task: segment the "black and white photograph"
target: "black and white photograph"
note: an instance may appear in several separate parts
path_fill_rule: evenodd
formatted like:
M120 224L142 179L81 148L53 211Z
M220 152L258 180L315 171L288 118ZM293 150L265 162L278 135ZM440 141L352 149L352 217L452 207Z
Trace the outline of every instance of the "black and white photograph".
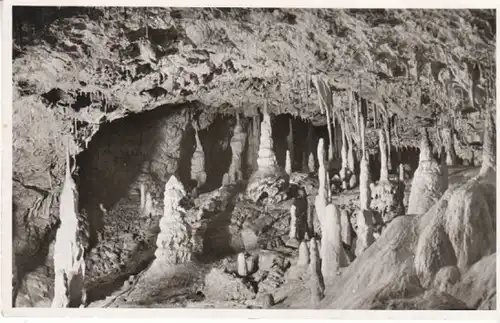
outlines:
M121 308L282 310L283 315L294 316L289 310L347 310L422 311L474 310L496 312L497 215L496 210L496 9L353 8L170 6L105 6L11 5L10 40L11 67L8 71L11 143L4 136L3 145L11 151L11 158L2 157L2 239L10 244L2 247L2 277L8 271L10 294L11 308L76 308L80 310Z

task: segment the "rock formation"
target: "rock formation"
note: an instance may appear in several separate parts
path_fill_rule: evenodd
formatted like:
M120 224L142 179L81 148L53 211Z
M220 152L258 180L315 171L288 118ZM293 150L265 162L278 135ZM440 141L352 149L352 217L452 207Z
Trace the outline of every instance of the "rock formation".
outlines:
M298 266L307 266L309 263L310 259L309 248L306 241L302 241L299 246L299 255L297 263Z
M309 173L314 173L316 171L315 164L314 156L312 152L309 154L308 161L308 167Z
M423 214L433 205L434 205L441 196L444 191L442 176L442 170L440 164L435 161L432 157L432 153L431 144L428 137L427 129L424 128L422 132L420 151L419 164L416 170L412 181L407 212L409 214Z
M205 155L199 136L197 128L195 126L195 133L196 147L191 160L191 179L196 180L198 188L205 184L207 177L205 170Z
M292 167L291 163L290 150L287 150L286 153L285 167L285 171L289 176L292 172Z
M295 205L292 205L290 209L290 222L289 239L292 240L297 240L297 228L298 224L297 217L296 213L297 209Z
M355 255L359 256L375 241L374 234L374 228L373 216L372 212L368 209L362 209L357 212L356 217L356 226L357 224L356 232L357 236L355 250Z
M156 244L157 248L155 252L155 262L161 266L167 264L175 265L188 262L192 259L193 253L192 230L186 220L186 211L180 202L187 196L183 186L173 174L165 185L164 198L164 211L159 223L159 227L160 231L157 237Z
M240 277L246 277L248 274L248 270L247 265L246 258L244 253L239 253L237 257L237 272Z
M405 214L403 199L404 201L404 184L400 181L389 181L388 173L387 152L386 136L381 128L379 131L379 145L381 162L380 179L378 183L374 186L372 191L371 206L372 211L385 223L390 222L394 217Z
M320 302L324 296L325 287L320 267L320 259L318 249L315 238L312 238L309 243L310 253L309 273L310 275L309 287L310 289L310 300L312 308L317 308Z
M322 260L321 265L321 271L324 279L331 278L336 276L339 268L347 265L347 257L343 248L342 241L341 226L340 213L338 209L335 205L330 203L326 206L322 224L322 234L320 255Z
M66 173L60 197L59 211L60 225L57 231L54 247L54 297L52 303L52 307L56 308L61 307L73 307L84 306L86 301L86 291L84 286L85 272L86 267L85 262L86 251L89 241L89 235L87 219L82 217L79 212L78 201L79 196L76 184L71 175L69 151L67 152L66 165Z
M446 150L446 164L449 166L456 166L458 163L458 158L455 149L454 140L454 136L451 128L445 128L443 129L442 130L442 136Z
M446 154L445 147L443 146L442 145L441 150L440 158L442 177L442 192L446 191L446 189L448 189L449 184L449 180L448 165L446 159L447 159Z
M261 136L257 162L258 168L250 177L246 191L248 197L255 202L260 201L263 197L267 203L275 203L286 199L286 193L289 183L289 176L278 166L273 149L273 144L271 122L270 116L267 111L267 101L264 106L263 115L263 120L261 124Z
M318 173L319 187L317 195L315 199L315 208L318 219L320 223L322 223L326 205L329 198L329 189L327 185L327 174L325 166L324 151L324 142L322 138L318 142L317 150L318 162L319 166L318 169Z
M496 171L496 114L496 110L490 110L485 113L485 127L483 143L482 162L480 171L480 175L485 176L489 174L494 174Z
M223 183L229 184L234 183L243 179L242 166L242 156L246 141L246 133L247 132L243 131L239 116L239 114L236 114L236 123L233 134L230 144L232 155L231 163L229 168L228 173L224 174Z
M379 129L378 133L379 135L379 140L380 162L381 163L380 170L380 177L379 181L382 182L386 182L389 180L388 173L388 167L387 160L388 162L386 137L382 129Z
M341 231L342 241L345 245L350 246L351 246L352 242L352 229L348 214L346 210L342 210L340 214Z

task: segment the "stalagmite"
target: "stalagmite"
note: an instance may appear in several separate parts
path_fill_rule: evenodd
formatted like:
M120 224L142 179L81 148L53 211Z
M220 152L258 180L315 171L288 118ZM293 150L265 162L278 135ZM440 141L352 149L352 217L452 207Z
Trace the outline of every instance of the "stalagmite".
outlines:
M198 134L198 130L195 126L195 133L196 147L191 160L191 179L196 180L198 188L205 184L207 176L205 169L205 156L201 142Z
M314 173L316 169L315 168L315 162L313 153L312 152L309 154L308 161L308 165L309 173Z
M347 258L342 243L340 217L340 213L337 207L333 204L328 204L325 209L325 213L321 227L322 231L321 248L320 254L322 259L321 270L323 278L328 278L335 277L339 268L347 265Z
M482 156L482 163L481 168L479 174L482 176L492 173L493 175L496 171L496 122L495 118L496 114L496 110L495 110L485 112L485 120L483 145Z
M285 170L285 171L289 176L292 172L292 167L291 163L290 150L287 150L286 153Z
M250 132L249 133L248 147L247 162L248 168L253 172L257 171L258 166L257 163L258 153L260 141L260 124L259 115L253 117L251 123L251 127L249 127Z
M375 241L374 237L373 224L374 226L373 220L373 216L371 211L366 209L362 209L357 213L356 220L357 227L356 231L357 237L355 251L355 255L358 256L362 253Z
M441 162L442 182L442 191L444 191L448 188L449 182L449 176L448 167L446 159L446 155L445 148L443 145L441 148Z
M297 261L298 266L307 266L309 263L310 254L309 253L309 248L306 242L307 241L302 241L299 246L299 252L298 263Z
M264 309L268 309L275 305L275 302L273 297L272 294L266 293L262 298L262 308Z
M245 145L246 139L246 132L242 128L239 116L239 114L236 114L236 124L234 130L233 136L231 140L230 145L232 153L232 157L230 166L227 174L224 175L226 184L235 183L243 179L242 166L242 156Z
M146 186L144 182L140 183L140 211L142 212L144 209L145 204L146 200Z
M350 221L346 210L342 210L340 215L341 229L342 242L347 245L350 246L352 243L352 230Z
M404 164L399 164L399 180L402 182L406 181L405 180L405 175Z
M319 187L317 195L315 199L315 207L317 216L320 223L323 223L323 218L328 198L327 174L325 167L324 152L324 143L323 138L320 138L317 149L318 165L319 163L318 173Z
M385 117L384 127L385 141L386 145L387 167L388 171L391 171L392 169L391 147L391 118Z
M256 172L252 174L248 182L246 193L249 198L255 202L259 201L261 198L265 197L265 203L276 203L286 199L289 182L289 177L283 169L278 166L273 148L273 144L271 122L271 118L267 111L267 100L264 106L263 117L260 130L261 134L257 162L258 167Z
M320 268L320 260L316 241L313 237L309 242L310 254L310 262L309 266L310 282L309 281L310 287L311 306L314 308L318 308L321 300L324 296L324 291L325 287L323 279Z
M278 167L275 155L273 149L272 129L271 124L271 120L270 116L267 111L267 103L264 107L263 115L263 119L261 125L261 131L260 142L257 161L258 170L266 170L270 169L274 171L274 169Z
M371 208L376 218L380 219L385 223L390 222L394 217L405 214L404 205L404 183L399 181L389 181L387 159L387 148L386 137L382 128L378 130L379 137L379 145L381 166L380 171L380 178L377 184L372 188Z
M144 203L144 207L142 211L143 212L142 215L145 216L150 216L153 212L153 200L151 194L152 193L148 191L146 194L145 202Z
M289 239L292 240L296 240L297 238L297 220L296 211L297 209L295 205L292 205L290 209L290 222Z
M69 150L66 157L66 173L60 197L59 213L60 221L60 225L56 234L54 249L54 270L55 274L54 287L54 297L52 303L52 308L67 307L84 306L86 301L86 291L84 286L85 272L85 255L89 240L89 235L87 219L80 215L78 209L78 193L76 185L71 175Z
M360 208L367 210L370 208L371 196L371 191L370 187L371 179L371 175L369 169L369 163L367 157L362 157L360 164L360 181L359 185L360 193Z
M186 263L192 259L193 242L191 229L185 218L186 214L186 210L182 207L180 203L186 196L186 192L183 186L173 174L165 185L164 198L164 211L163 216L160 220L159 225L160 232L157 237L156 244L157 248L155 252L155 262L159 265L160 269L166 264L175 264Z
M243 253L239 253L237 257L237 271L238 275L242 277L246 277L248 274L247 264L245 254Z
M443 140L445 145L446 145L446 164L449 166L456 166L458 162L458 160L455 149L454 144L454 138L453 134L452 129L448 128L444 128L442 131Z
M384 133L382 129L379 129L379 140L380 160L381 164L380 173L380 181L389 181L388 174L387 155L386 138Z
M355 171L355 165L354 146L354 142L352 138L351 131L349 131L351 130L347 131L347 139L348 145L347 158L347 162L348 168L351 172L353 175ZM346 124L346 125L349 130L349 127L347 123Z
M442 176L442 170L440 164L432 158L432 150L430 140L429 141L427 130L424 128L422 132L422 136L420 148L419 164L416 170L412 181L408 205L407 213L416 215L425 213L432 205L434 205L441 196L444 191Z

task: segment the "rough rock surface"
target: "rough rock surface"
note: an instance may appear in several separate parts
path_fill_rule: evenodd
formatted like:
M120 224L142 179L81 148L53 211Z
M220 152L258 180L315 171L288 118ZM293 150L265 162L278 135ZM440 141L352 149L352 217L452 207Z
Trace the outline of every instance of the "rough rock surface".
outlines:
M474 164L480 164L481 133L484 128L479 112L470 112L485 105L490 87L494 87L495 13L491 10L387 10L176 8L25 8L14 8L13 53L13 245L20 299L27 304L45 304L52 272L46 255L58 222L57 205L64 177L65 144L69 136L70 152L78 154L77 161L82 171L76 177L80 192L93 192L85 198L92 207L89 213L93 246L86 260L88 284L104 290L103 279L115 279L139 270L141 261L152 259L162 204L163 187L172 174L179 172L180 181L187 186L189 169L183 169L192 153L184 151L186 125L199 113L200 132L214 124L217 114L233 115L238 110L254 118L266 100L271 114L287 113L307 119L317 127L326 124L317 104L317 91L310 81L312 74L324 74L334 86L335 106L345 110L348 100L341 100L343 90L350 89L361 105L383 104L388 112L398 114L401 145L413 157L419 127L432 126L434 117L453 108L463 115L464 121L456 124L456 151L460 158L470 159L474 151ZM279 211L259 210L261 220L270 214L272 219L262 221L272 232L263 244L277 246L287 225L286 205ZM137 214L138 199L126 192L139 191L141 172L151 198L151 218ZM161 306L162 288L171 288L173 281L186 281L165 278L164 283L154 287L156 306ZM220 150L210 149L219 157L225 157L218 152L228 150L230 135L216 139L211 147L227 147ZM322 306L360 305L347 296L344 304L327 300ZM227 215L205 213L217 225L227 220ZM367 149L377 146L371 129L367 128ZM376 285L383 279L374 275L374 280L360 279L365 286ZM464 95L445 95L448 83ZM378 264L361 262L357 269L376 268ZM400 227L401 234L411 234L412 225ZM351 285L353 273L342 277ZM196 222L194 215L188 214L188 223ZM188 281L193 279L189 270L183 277ZM382 259L393 251L375 255ZM213 173L211 166L207 165L208 178ZM145 119L154 119L159 122L141 122ZM246 156L250 162L256 154ZM134 293L136 298L145 290Z

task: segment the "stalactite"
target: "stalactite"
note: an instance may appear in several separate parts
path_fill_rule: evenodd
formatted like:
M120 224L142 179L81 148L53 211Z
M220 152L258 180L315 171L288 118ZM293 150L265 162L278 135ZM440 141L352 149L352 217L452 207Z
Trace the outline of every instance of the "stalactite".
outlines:
M348 166L347 153L346 132L346 127L344 118L343 113L339 113L339 121L341 129L342 146L341 153L341 167L340 174L339 174L342 181L342 183L343 189L347 189L347 172Z
M332 119L330 115L330 108L333 109L333 106L331 102L332 96L331 89L326 82L318 77L315 77L313 80L318 90L318 98L321 112L326 114L327 127L329 142L328 157L328 161L331 161L333 158L333 137L331 125Z
M294 150L294 145L293 126L293 122L292 118L289 118L289 132L287 137L287 141L290 160L290 170L294 169L293 168L294 162L294 155L295 157Z
M308 163L308 167L309 173L314 173L316 169L315 166L315 161L313 153L312 152L309 154Z

